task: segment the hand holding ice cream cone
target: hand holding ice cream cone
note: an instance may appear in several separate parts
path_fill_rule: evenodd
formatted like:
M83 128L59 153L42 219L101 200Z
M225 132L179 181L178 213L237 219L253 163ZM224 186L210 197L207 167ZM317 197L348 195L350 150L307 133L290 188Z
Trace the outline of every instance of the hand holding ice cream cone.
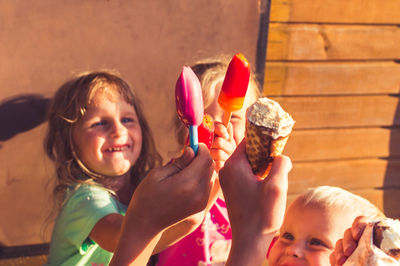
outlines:
M259 99L247 109L246 118L246 131L245 135L246 139L246 154L254 173L264 179L268 174L270 170L272 161L275 156L282 154L282 152L295 122L289 114L283 110L281 106L276 102L265 97Z

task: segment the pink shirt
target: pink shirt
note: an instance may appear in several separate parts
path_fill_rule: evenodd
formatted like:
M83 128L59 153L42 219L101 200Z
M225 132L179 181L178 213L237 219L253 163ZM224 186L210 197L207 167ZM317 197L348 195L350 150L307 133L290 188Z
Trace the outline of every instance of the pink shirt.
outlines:
M158 266L181 266L224 265L227 259L229 253L232 237L231 228L229 224L228 216L225 202L218 198L216 202L211 208L209 213L207 213L203 222L196 230L175 244L161 252L158 257Z

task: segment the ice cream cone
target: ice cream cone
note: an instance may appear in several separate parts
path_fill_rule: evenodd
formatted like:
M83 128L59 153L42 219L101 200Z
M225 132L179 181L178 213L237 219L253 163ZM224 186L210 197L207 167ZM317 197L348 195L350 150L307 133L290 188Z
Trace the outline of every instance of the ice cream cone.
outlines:
M245 134L246 142L246 153L254 174L264 179L268 174L274 157L281 154L291 132L294 122L290 115L284 111L279 104L267 98L261 98L249 108L248 107L246 118L246 130Z
M388 255L400 262L400 221L395 219L387 218L382 219L374 224L373 233L373 241L374 245L381 249Z

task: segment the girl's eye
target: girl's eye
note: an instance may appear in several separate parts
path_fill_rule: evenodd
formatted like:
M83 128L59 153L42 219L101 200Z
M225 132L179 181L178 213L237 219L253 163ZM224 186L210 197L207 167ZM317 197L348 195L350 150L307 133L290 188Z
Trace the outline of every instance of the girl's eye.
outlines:
M294 236L290 233L286 232L282 234L281 238L288 240L294 240Z
M314 238L313 237L310 241L310 245L317 246L326 246L324 242L318 239Z
M94 127L102 126L106 125L106 121L101 121L93 123L91 125L92 129Z
M121 119L122 124L123 123L128 123L136 121L132 118L129 117L125 117Z

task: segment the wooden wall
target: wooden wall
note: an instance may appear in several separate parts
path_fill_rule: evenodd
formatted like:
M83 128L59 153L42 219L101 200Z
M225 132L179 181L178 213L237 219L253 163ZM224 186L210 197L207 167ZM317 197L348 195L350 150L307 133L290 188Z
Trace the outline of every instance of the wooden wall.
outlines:
M400 217L400 116L399 104L400 70L400 0L319 0L272 0L264 84L264 94L278 101L296 120L295 129L285 149L285 153L291 157L294 165L290 178L289 191L291 198L309 186L324 185L333 185L342 187L367 198L391 217Z

